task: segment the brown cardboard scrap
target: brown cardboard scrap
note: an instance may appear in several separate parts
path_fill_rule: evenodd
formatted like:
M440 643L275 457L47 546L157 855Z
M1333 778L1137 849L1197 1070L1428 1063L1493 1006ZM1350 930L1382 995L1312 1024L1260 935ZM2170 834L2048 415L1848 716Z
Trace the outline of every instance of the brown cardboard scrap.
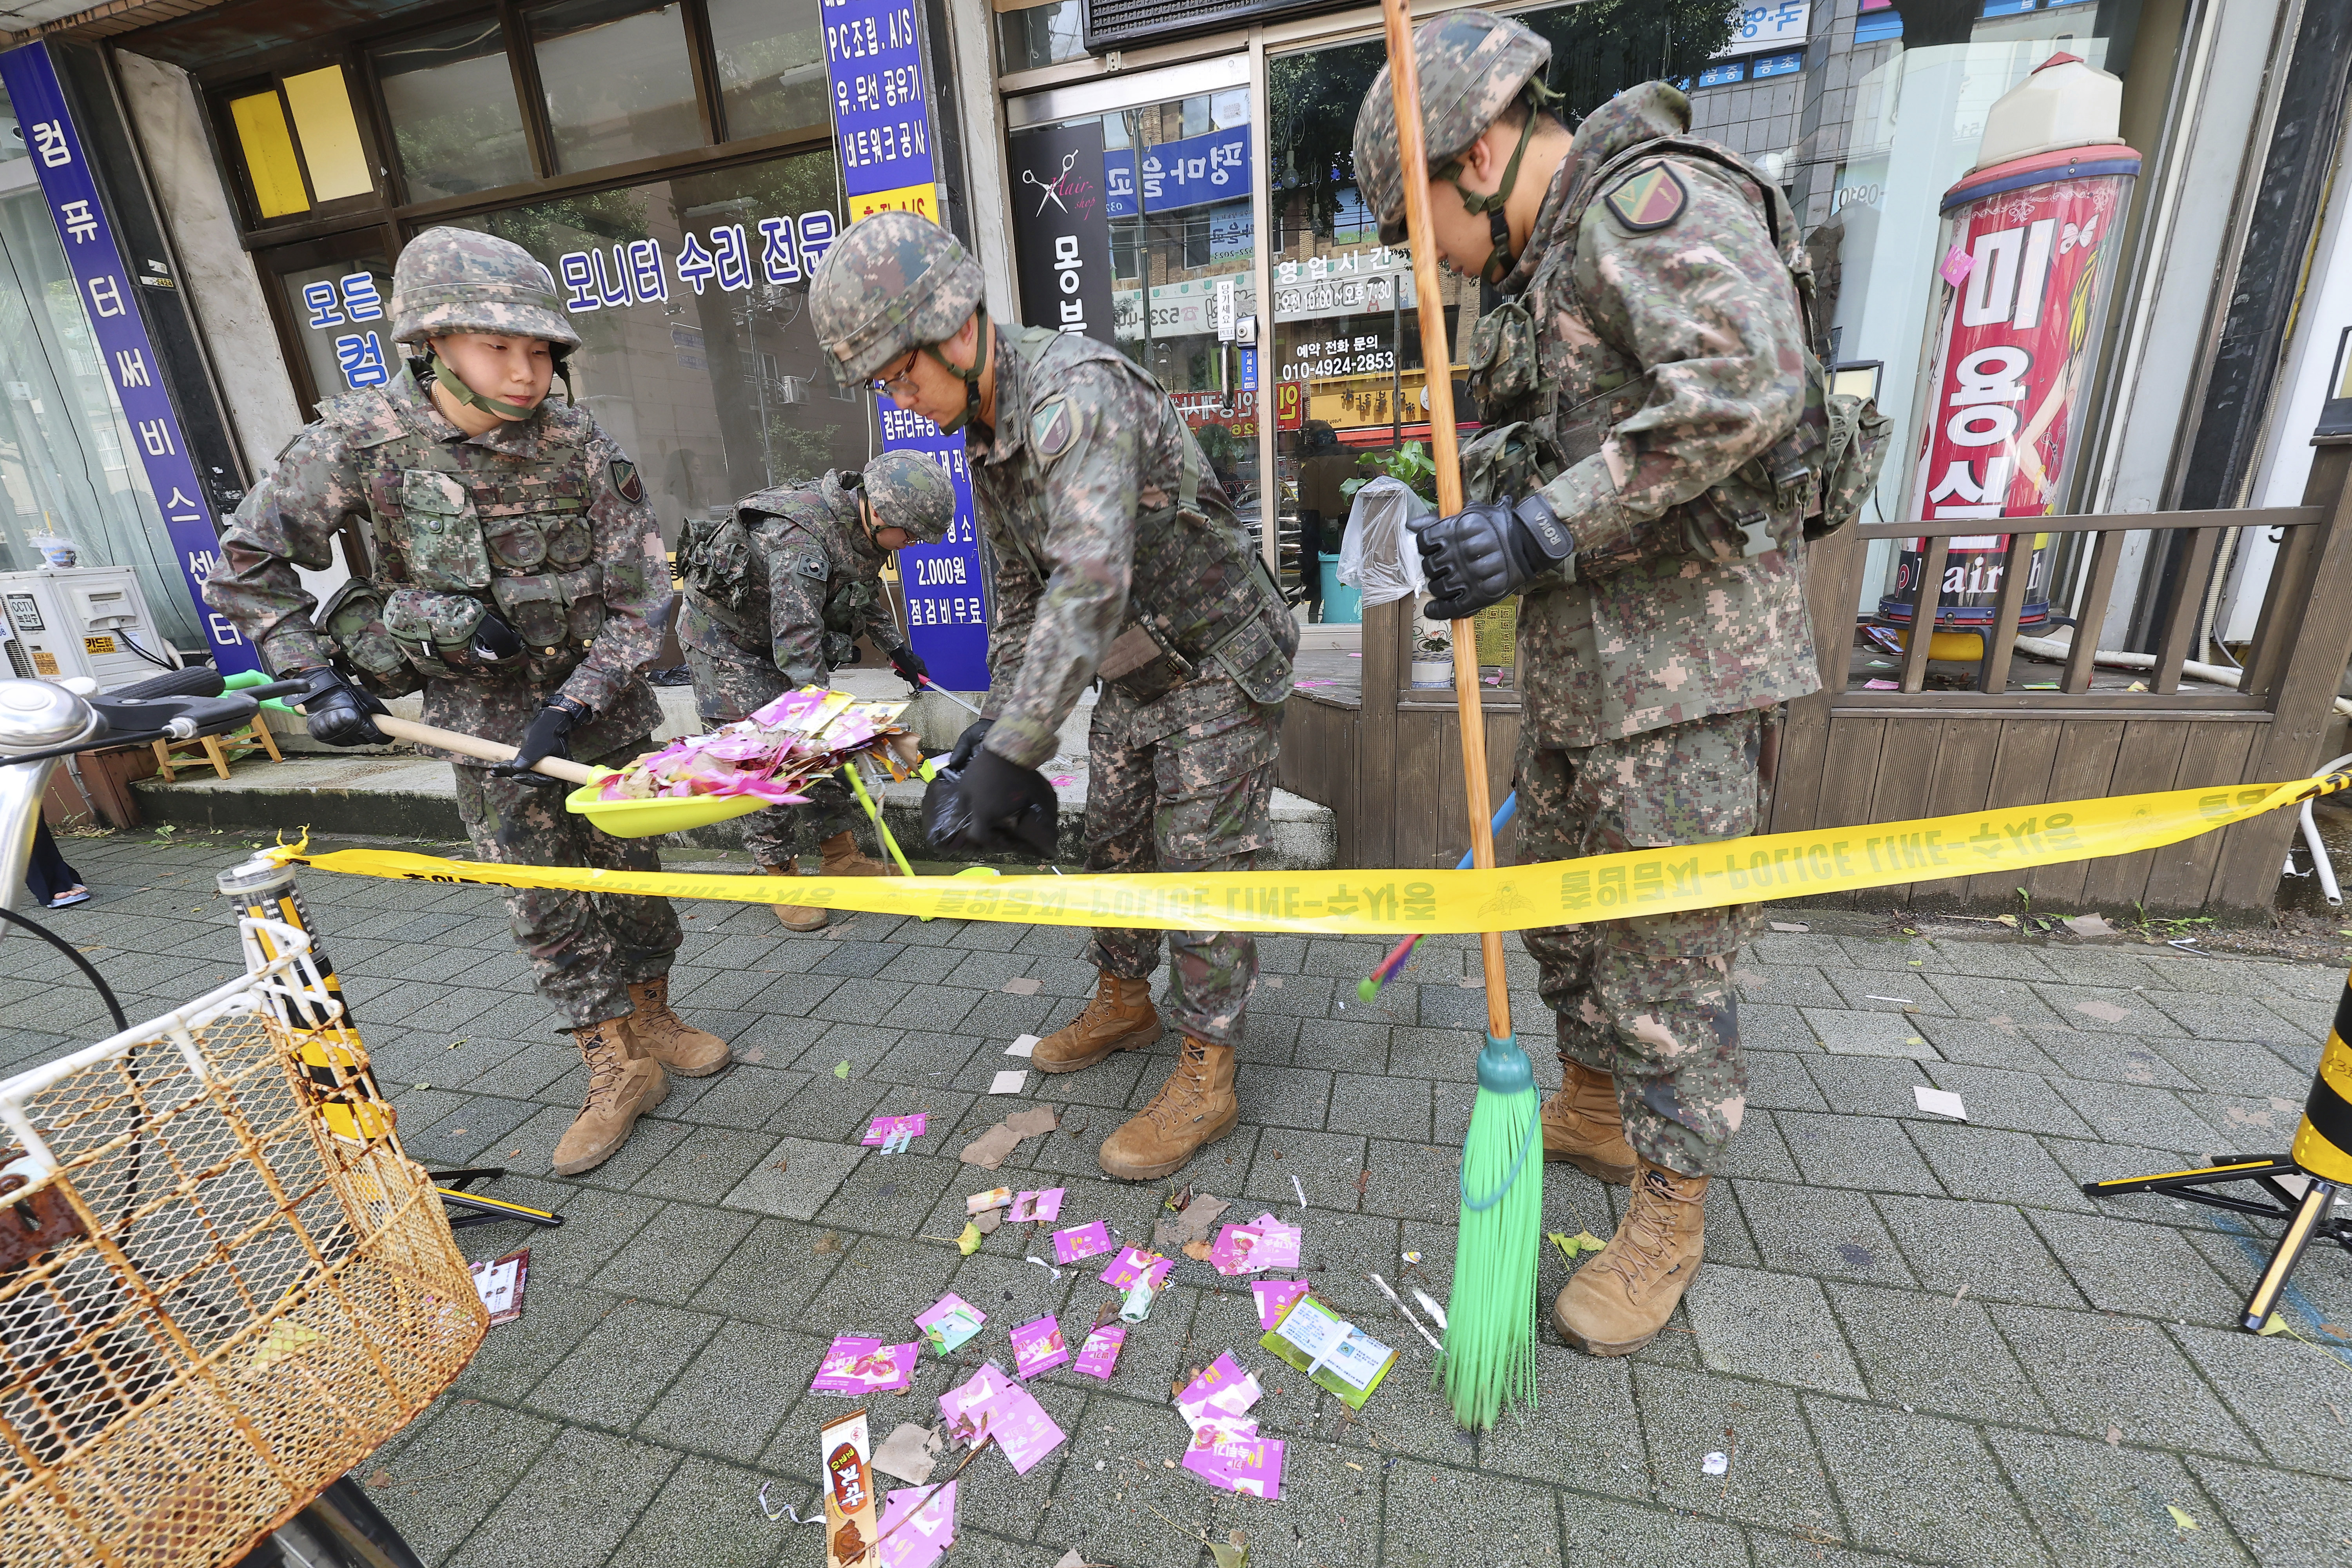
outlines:
M918 1486L928 1483L934 1468L941 1441L935 1431L909 1422L898 1425L873 1456L872 1468Z
M1153 1249L1163 1251L1187 1249L1192 1242L1206 1242L1212 1237L1217 1219L1230 1205L1229 1201L1200 1193L1177 1215L1160 1219L1154 1226Z

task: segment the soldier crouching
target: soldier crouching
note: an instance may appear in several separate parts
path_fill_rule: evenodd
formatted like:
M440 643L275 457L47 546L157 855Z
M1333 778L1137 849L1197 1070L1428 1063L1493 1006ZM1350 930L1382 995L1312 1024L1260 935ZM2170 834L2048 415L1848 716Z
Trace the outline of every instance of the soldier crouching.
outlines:
M206 584L207 604L229 616L278 675L310 679L302 705L313 737L341 746L385 742L369 714L385 711L378 699L422 690L425 722L517 746L514 761L491 766L436 752L455 764L457 804L478 857L492 862L657 871L652 841L610 837L567 810L555 780L529 770L548 756L619 766L650 748L659 706L638 672L660 646L648 613L667 587L658 526L634 467L586 411L545 401L565 353L579 346L546 269L518 245L486 235L436 227L405 247L394 270L394 339L420 352L392 384L329 399L241 505L221 542L226 566ZM604 1163L667 1092L667 1072L706 1077L728 1065L727 1043L680 1020L668 1003L669 972L682 931L667 900L526 889L507 899L513 931L541 994L562 1016L590 1071L585 1104L553 1153L556 1173L575 1175ZM373 574L354 577L320 611L295 568L328 569L332 539L349 525L368 539Z
M854 657L855 637L868 635L901 677L919 688L929 669L901 637L883 593L879 577L886 553L913 543L937 544L953 523L957 500L952 482L936 460L917 452L886 452L855 473L828 472L820 481L763 489L741 500L725 521L689 524L677 555L685 590L678 627L702 720L709 725L737 721L792 689L830 683L834 668ZM759 868L771 876L796 876L801 844L814 843L824 877L887 875L887 868L861 853L855 840L849 795L836 776L812 781L807 805L768 807L742 819L747 847ZM822 907L775 905L781 923L795 932L820 930L830 918Z

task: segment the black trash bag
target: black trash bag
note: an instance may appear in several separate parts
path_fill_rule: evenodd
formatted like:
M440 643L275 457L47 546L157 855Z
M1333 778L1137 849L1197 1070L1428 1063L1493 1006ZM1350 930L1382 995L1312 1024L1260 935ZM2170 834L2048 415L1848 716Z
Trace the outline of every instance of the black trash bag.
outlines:
M961 791L961 770L940 766L926 787L921 806L921 823L926 842L936 852L944 855L968 855L979 853L964 837L971 825L971 814Z
M1054 858L1058 835L1058 809L1051 801L1027 803L1017 815L995 825L993 831L978 829L963 788L964 770L939 766L926 789L920 816L926 841L935 853L947 857L973 858L1027 850L1044 860Z

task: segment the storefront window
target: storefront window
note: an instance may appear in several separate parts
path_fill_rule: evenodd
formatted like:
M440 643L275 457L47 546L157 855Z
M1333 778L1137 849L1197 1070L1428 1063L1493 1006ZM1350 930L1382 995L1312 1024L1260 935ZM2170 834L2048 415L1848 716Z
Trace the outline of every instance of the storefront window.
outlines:
M709 0L709 22L717 61L728 136L738 140L827 121L827 79L817 0Z
M647 8L642 0L564 0L530 15L530 23L559 169L572 173L698 147L702 138L681 6L676 3Z
M1184 413L1234 508L1255 531L1259 517L1257 434L1260 349L1248 339L1255 328L1255 236L1250 200L1254 168L1248 92L1236 88L1080 118L1016 133L1010 140L1023 320L1087 332L1115 346L1152 373ZM1097 280L1084 270L1106 263L1111 276Z
M0 291L0 452L1 570L30 570L42 559L32 540L44 534L72 540L83 565L133 566L162 635L181 648L205 647L184 579L119 405L102 366L53 218L21 146L0 167L0 260L18 287Z
M637 463L669 540L685 516L706 514L761 488L861 466L871 447L872 397L836 383L825 367L806 313L808 279L842 226L833 154L823 150L731 169L520 207L461 222L519 242L550 267L584 346L570 357L571 390Z
M528 181L533 174L500 26L494 16L380 47L373 55L411 201L430 200Z
M1003 70L1011 72L1038 68L1085 56L1083 0L1045 0L1015 9L1004 9L1000 0L999 26Z

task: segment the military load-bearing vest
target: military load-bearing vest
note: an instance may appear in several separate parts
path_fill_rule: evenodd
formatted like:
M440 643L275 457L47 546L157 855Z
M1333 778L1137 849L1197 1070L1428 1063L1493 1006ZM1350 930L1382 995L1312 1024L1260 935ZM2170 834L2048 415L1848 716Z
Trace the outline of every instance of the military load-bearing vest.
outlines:
M586 448L594 428L588 415L551 405L537 415L550 455L535 465L485 453L486 467L470 469L459 458L460 447L417 430L383 392L368 388L320 404L320 418L341 433L360 468L374 557L373 578L346 584L321 612L320 623L369 689L386 695L416 690L426 678L469 679L527 678L534 682L560 682L578 666L604 623L603 580L594 554ZM480 636L492 611L521 642L521 651L494 651L500 639Z
M1150 702L1211 668L1222 668L1255 702L1273 705L1287 698L1298 637L1297 623L1219 485L1202 488L1208 464L1192 430L1179 419L1181 440L1175 491L1158 505L1139 510L1126 619L1097 669L1099 677L1139 701ZM1095 340L1043 327L1007 328L1003 333L1030 372L1033 386L1045 354L1058 346L1062 359L1100 362L1163 392L1150 373ZM1046 538L1051 527L1041 489L1031 489L1006 529L1041 586L1050 578L1031 542ZM1155 457L1147 433L1144 461L1148 477Z
M835 570L824 532L842 526L841 510L855 514L855 505L831 473L819 480L769 489L743 499L722 518L691 518L679 534L677 568L691 604L747 656L764 658L772 644L770 573L779 571L797 572L821 597L826 664L834 668L856 660L856 635L880 602L879 587L870 577Z
M1805 405L1794 426L1770 447L1690 504L1675 509L1660 524L1680 536L1635 547L1639 553L1755 556L1832 533L1852 521L1877 480L1892 424L1869 398L1832 393L1816 353L1814 282L1792 209L1782 191L1727 148L1703 139L1666 135L1625 148L1582 181L1560 225L1563 234L1575 237L1591 205L1621 174L1645 160L1667 154L1701 160L1728 168L1763 195L1758 205L1796 292L1807 338ZM1562 388L1545 378L1538 328L1526 305L1514 299L1478 320L1465 354L1470 387L1488 422L1461 455L1465 498L1473 502L1525 495L1599 450L1612 426L1639 403L1638 365L1620 349L1626 374L1601 377L1578 402L1565 402ZM1607 342L1570 287L1561 300L1591 338ZM1623 563L1578 556L1579 572L1587 576ZM1575 260L1569 253L1545 262L1565 279Z

